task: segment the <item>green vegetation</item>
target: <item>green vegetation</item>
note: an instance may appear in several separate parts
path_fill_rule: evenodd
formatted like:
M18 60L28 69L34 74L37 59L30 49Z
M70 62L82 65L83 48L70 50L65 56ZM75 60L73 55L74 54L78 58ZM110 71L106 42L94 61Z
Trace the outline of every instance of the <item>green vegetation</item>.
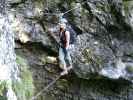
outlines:
M123 2L125 13L127 14L129 10L129 2L126 0L123 1Z
M6 90L6 81L0 81L0 96L3 96L3 91Z
M0 100L7 100L6 96L3 95L5 94L7 87L7 81L0 81Z
M110 12L111 8L110 10L110 5L108 4L104 4L96 3L96 8L98 9L95 9L101 12L102 11L106 12Z
M19 66L20 70L20 76L21 80L18 82L14 81L13 84L13 88L18 98L18 100L30 100L34 93L34 88L32 76L31 72L28 70L28 66L24 58L23 58L19 56L18 55L16 61Z
M123 0L124 9L126 14L128 14L130 10L131 10L133 5L133 1L131 0Z
M60 79L59 82L58 80L56 84L58 88L63 90L64 89L70 88L69 87L69 82L65 79Z
M85 59L85 63L93 64L97 64L98 66L102 65L103 62L102 61L99 56L94 55L93 50L89 48L88 48L84 49L84 51L82 53Z
M74 0L66 0L66 2L70 5L74 2L76 1Z
M133 73L133 66L127 66L126 70L130 73Z

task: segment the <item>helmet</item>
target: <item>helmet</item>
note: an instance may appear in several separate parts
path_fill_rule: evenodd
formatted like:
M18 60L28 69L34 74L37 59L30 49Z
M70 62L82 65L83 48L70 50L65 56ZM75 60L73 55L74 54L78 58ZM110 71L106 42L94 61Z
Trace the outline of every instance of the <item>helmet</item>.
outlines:
M59 26L62 28L66 29L66 24L64 23L59 23Z
M61 18L60 21L60 23L67 23L67 20L65 18Z

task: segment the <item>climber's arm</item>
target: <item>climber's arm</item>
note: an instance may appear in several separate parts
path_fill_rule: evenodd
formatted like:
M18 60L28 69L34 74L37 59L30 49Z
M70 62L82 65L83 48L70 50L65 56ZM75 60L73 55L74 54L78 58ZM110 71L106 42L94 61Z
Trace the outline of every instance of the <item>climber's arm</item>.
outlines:
M68 31L65 32L66 40L66 49L70 48L69 47L70 37L70 32Z

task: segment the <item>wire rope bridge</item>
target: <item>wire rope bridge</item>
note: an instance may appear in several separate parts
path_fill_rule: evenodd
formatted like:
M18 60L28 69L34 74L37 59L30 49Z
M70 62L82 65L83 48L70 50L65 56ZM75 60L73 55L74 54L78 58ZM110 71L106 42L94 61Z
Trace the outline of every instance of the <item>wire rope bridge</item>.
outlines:
M43 92L47 92L48 89L56 83L56 81L58 81L60 79L61 75L58 76L58 77L49 84L43 89L39 92L33 97L32 98L31 100L36 100L38 96L40 96Z
M30 99L32 100L36 100L38 96L40 96L43 92L47 92L47 90L55 84L62 76L63 75L60 75L56 78L50 83L39 92L34 96ZM69 10L68 10L65 12L60 14L60 18L61 18L66 14L72 11L73 10L79 8L77 6L73 8ZM87 0L85 2L84 0L81 4L81 5L87 2ZM47 5L48 7L48 3L47 1ZM48 14L48 13L47 12L47 14ZM52 12L52 14L53 14L53 13Z

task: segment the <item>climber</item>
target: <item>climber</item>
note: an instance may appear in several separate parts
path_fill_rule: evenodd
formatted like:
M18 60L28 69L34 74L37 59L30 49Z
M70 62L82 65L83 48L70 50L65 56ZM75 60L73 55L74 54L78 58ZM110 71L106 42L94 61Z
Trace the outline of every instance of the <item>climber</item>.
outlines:
M60 41L59 54L59 58L60 68L64 69L63 70L63 72L61 72L61 75L65 75L68 74L68 70L72 69L72 66L70 54L69 49L70 51L70 43L69 45L70 39L70 32L66 30L66 25L67 24L63 23L58 24L60 25L60 31L59 33Z

